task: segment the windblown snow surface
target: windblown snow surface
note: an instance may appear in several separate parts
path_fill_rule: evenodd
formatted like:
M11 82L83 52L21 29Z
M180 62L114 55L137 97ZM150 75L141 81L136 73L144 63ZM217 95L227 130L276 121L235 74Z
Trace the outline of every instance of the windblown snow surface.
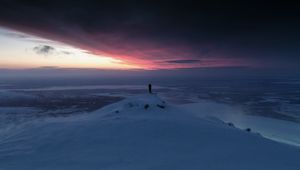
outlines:
M0 170L31 170L40 169L44 170L89 169L113 170L118 169L139 170L143 169L175 170L179 169L190 170L196 169L215 170L231 170L260 169L267 170L282 169L287 170L291 169L300 170L300 151L299 147L284 144L264 138L258 134L244 131L228 125L217 119L196 116L186 109L166 103L156 95L147 94L133 97L105 107L91 114L57 119L49 119L42 122L31 123L2 134L0 140Z
M219 119L225 122L233 124L236 128L245 129L250 128L251 131L260 133L264 137L283 143L300 147L300 127L299 123L283 120L265 117L245 114L241 107L235 107L228 105L220 103L209 101L202 101L200 102L181 105L181 107L196 116L204 118L207 117L214 117Z

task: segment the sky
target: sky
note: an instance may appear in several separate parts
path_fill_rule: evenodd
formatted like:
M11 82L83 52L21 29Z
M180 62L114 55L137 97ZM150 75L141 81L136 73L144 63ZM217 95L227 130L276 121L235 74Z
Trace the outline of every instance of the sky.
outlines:
M92 68L113 69L117 68L120 69L137 68L136 66L125 63L118 59L106 56L100 55L95 55L88 52L88 51L59 42L50 40L8 29L0 27L0 38L1 44L0 49L1 53L0 62L0 68L18 68L18 69L46 67L47 68Z
M0 68L18 69L31 68L75 68L131 70L131 69L158 70L216 68L246 68L272 70L285 69L299 70L300 60L300 21L299 5L292 1L180 1L161 1L157 2L135 1L92 1L80 0L75 2L67 0L63 1L54 0L50 1L1 0L0 11Z

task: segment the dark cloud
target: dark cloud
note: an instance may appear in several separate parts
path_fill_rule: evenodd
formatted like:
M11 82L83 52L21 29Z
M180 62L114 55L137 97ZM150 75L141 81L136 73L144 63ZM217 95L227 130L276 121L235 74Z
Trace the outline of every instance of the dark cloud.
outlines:
M62 54L69 55L73 54L73 53L66 51L61 51Z
M21 39L25 39L29 38L29 36L24 34L12 32L8 32L10 33L4 33L3 35L7 36L8 37L13 37Z
M149 62L172 60L175 56L181 60L221 59L224 64L227 59L234 63L242 61L246 64L250 65L271 66L282 67L299 66L300 42L300 18L299 5L294 1L258 1L254 0L248 1L164 1L157 2L133 1L89 1L83 0L73 1L67 0L63 1L53 0L49 1L5 0L0 5L0 24L9 27L54 40L60 41L89 51L96 54L103 54L130 60L139 63L140 61Z
M177 64L192 64L199 63L202 61L200 60L169 60L165 61L166 63Z
M38 54L47 55L52 54L55 50L55 48L51 46L47 45L39 45L41 46L37 46L33 48L33 52L34 51Z

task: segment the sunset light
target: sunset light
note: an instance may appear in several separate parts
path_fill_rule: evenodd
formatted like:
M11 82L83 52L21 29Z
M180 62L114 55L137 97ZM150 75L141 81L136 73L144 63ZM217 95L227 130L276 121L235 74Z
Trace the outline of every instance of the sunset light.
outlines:
M1 53L0 62L0 68L27 68L50 67L73 68L82 68L105 69L136 69L141 67L122 61L122 60L106 56L92 54L88 51L77 48L63 43L45 39L27 34L15 31L0 27L0 38L1 44L0 49Z

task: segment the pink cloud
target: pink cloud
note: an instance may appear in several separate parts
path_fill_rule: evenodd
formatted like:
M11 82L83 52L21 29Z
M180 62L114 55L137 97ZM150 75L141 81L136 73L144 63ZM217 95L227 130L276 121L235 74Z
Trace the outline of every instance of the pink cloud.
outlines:
M43 28L39 29L23 26L24 27L9 26L13 28L17 28L20 31L39 36L44 38L61 42L83 49L95 55L102 55L122 60L125 63L136 65L142 68L149 69L163 69L184 68L207 67L241 66L250 64L244 61L229 57L214 50L214 45L206 44L196 46L185 42L176 42L156 41L144 39L130 35L112 32L87 32L78 27L74 27L72 28L60 26L57 30L51 31ZM197 60L200 62L167 62L172 60L176 61L185 60ZM205 49L211 52L202 52L201 49Z

